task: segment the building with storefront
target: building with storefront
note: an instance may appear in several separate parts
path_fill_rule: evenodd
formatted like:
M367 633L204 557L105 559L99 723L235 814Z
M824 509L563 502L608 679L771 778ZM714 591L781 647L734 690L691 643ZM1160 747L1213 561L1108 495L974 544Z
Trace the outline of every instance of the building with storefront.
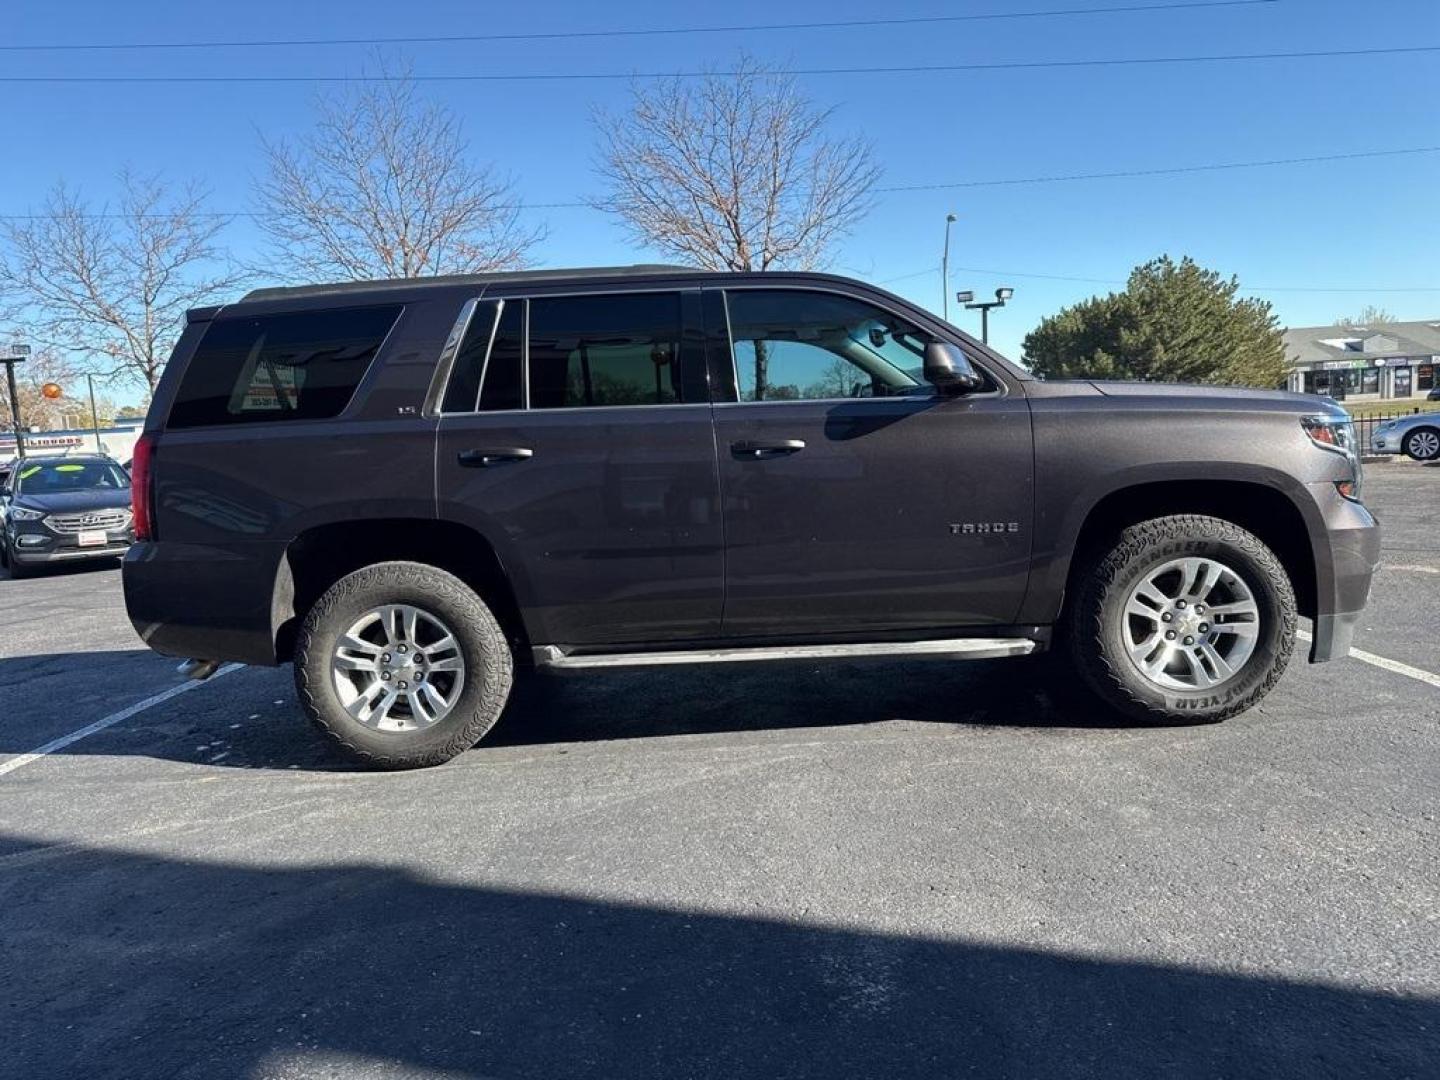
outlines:
M1436 385L1437 371L1440 367L1440 320L1417 322L1398 322L1364 326L1333 326L1289 329L1284 334L1285 353L1291 365L1286 388L1296 391L1326 395L1336 399L1399 399L1422 398Z

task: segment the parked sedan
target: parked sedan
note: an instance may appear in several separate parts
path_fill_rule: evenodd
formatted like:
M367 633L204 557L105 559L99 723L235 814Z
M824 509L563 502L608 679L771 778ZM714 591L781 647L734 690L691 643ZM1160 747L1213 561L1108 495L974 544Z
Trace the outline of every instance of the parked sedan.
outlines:
M1377 454L1404 454L1418 461L1429 461L1440 458L1440 413L1433 412L1417 414L1383 422L1376 426L1370 439L1370 450Z
M42 565L122 556L133 541L129 475L113 460L100 454L51 458L30 458L17 463L6 487L0 491L0 504L5 508L0 529L0 563L8 567L12 578L17 578Z

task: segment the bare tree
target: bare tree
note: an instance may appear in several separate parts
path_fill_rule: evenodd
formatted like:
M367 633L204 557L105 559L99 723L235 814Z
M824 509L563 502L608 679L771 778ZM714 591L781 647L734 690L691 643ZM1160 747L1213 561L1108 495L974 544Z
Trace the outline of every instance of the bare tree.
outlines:
M76 364L61 357L50 349L39 349L15 368L15 374L22 422L26 429L33 427L44 431L63 426L66 415L77 410L74 396L78 391L84 397L84 374ZM0 377L0 431L11 432L14 428L12 411L5 378ZM52 382L60 385L67 397L59 399L47 399L42 392L43 385ZM89 416L88 398L85 407L86 424Z
M142 381L152 390L182 328L185 309L203 305L234 291L243 276L221 265L222 253L215 239L229 219L204 212L205 190L194 184L173 192L157 177L124 172L120 174L122 192L116 213L104 206L93 212L80 195L62 183L54 188L40 211L30 218L8 222L4 228L5 250L0 251L0 292L4 293L9 316L38 343L107 370L107 374Z
M1337 319L1336 326L1344 328L1365 328L1393 323L1397 321L1395 317L1384 309L1372 304L1365 306L1357 317L1341 317Z
M257 185L261 227L271 239L278 271L286 278L363 280L520 268L544 231L521 228L518 202L508 181L469 160L459 121L443 105L422 99L413 82L403 75L391 79L357 84L337 96L318 99L315 130L292 143L262 141L269 174Z
M630 109L620 117L596 114L601 141L599 170L608 190L594 205L617 215L640 243L705 268L722 270L811 269L824 264L830 248L871 206L870 192L880 173L868 144L862 137L836 138L826 134L833 110L816 107L798 90L793 75L744 56L733 71L708 75L695 83L673 78L633 87Z

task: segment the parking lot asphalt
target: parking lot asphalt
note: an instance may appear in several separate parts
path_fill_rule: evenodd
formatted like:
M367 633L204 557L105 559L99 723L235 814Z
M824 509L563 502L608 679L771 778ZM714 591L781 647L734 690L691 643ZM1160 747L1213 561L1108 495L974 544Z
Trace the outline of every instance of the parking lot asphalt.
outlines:
M331 755L298 715L288 669L229 671L0 776L0 1077L237 1077L1435 1076L1440 1056L1440 688L1354 658L1313 667L1297 661L1262 707L1218 726L1135 728L1078 707L1032 661L732 667L529 680L490 739L445 768L406 774L358 773ZM0 770L23 754L181 684L171 662L145 652L125 620L116 569L0 581ZM1386 526L1383 568L1356 644L1367 653L1440 672L1440 469L1395 463L1370 468L1368 498Z

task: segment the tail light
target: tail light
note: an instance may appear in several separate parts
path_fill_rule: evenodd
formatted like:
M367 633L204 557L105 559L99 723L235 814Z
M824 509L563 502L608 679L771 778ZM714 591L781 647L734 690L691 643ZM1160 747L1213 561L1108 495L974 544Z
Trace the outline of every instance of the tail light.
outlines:
M157 437L150 432L141 435L134 446L131 467L132 517L135 539L141 541L154 539L154 524L152 516L153 502L153 464Z

